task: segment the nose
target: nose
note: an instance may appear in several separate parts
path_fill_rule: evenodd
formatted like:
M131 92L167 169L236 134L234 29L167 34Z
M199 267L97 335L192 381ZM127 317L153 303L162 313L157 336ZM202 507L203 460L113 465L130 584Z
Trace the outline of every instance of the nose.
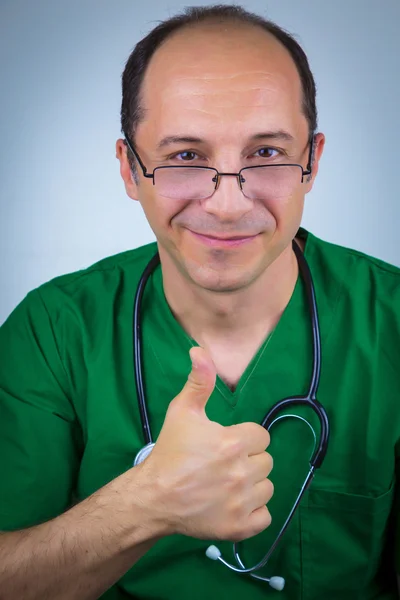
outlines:
M237 222L247 213L253 209L253 201L245 196L241 190L238 178L238 175L228 173L224 174L219 174L216 189L212 196L202 201L202 205L204 210L218 218L222 222Z

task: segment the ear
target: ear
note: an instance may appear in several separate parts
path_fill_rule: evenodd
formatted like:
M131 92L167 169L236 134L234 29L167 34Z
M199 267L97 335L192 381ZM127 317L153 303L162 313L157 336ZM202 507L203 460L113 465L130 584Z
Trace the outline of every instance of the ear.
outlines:
M120 173L124 183L127 195L134 200L138 200L138 186L133 177L127 154L128 149L126 145L124 140L120 138L116 143L116 156L120 162Z
M312 188L319 169L319 162L322 155L325 143L325 137L323 133L319 133L314 136L314 148L312 166L311 175L307 177L305 184L306 188L305 194L312 190Z

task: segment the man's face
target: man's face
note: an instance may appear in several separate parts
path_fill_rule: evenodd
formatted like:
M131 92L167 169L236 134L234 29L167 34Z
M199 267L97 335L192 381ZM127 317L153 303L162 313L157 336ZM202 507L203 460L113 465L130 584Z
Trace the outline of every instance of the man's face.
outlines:
M141 104L146 114L137 129L134 144L149 173L158 166L209 166L225 173L237 173L242 167L283 163L297 163L306 168L309 150L307 143L309 136L308 123L302 111L302 92L299 76L290 55L274 38L257 28L239 29L232 25L227 27L211 26L182 30L169 39L153 56L144 79ZM211 197L202 200L174 199L161 196L153 180L144 178L138 165L138 185L132 180L126 156L126 149L120 139L117 143L117 153L121 161L121 171L129 196L138 199L157 238L163 267L178 271L195 284L205 289L217 291L232 291L246 287L260 276L290 244L301 222L305 195L311 188L312 182L301 183L301 170L295 184L283 195L266 199L249 199L241 192L236 177L222 177L218 188ZM324 140L319 134L313 172L315 176ZM175 141L160 145L166 137L197 138L202 141Z

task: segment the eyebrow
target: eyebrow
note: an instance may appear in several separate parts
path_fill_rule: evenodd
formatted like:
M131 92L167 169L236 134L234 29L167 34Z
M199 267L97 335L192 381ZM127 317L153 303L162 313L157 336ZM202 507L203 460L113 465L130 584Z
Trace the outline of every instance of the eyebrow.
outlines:
M207 140L197 137L193 136L175 135L170 135L172 136L167 136L161 139L157 145L157 149L165 148L167 146L178 143L207 143ZM282 130L275 131L262 132L255 134L249 138L249 142L256 141L263 139L287 141L290 142L294 141L294 137L286 131Z

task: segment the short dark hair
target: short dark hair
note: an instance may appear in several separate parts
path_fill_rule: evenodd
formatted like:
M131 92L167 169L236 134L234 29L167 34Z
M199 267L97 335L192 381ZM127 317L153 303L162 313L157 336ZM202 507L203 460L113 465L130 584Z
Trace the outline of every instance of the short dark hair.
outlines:
M121 123L122 132L134 139L137 126L143 116L143 112L140 102L140 92L148 64L155 51L175 32L186 27L206 22L221 23L237 23L258 26L274 36L289 52L297 68L301 81L303 93L303 111L309 125L310 137L314 134L317 128L316 85L305 53L293 36L273 22L248 11L237 5L215 5L203 7L188 7L182 13L161 22L150 33L137 43L129 57L122 75L122 90Z

